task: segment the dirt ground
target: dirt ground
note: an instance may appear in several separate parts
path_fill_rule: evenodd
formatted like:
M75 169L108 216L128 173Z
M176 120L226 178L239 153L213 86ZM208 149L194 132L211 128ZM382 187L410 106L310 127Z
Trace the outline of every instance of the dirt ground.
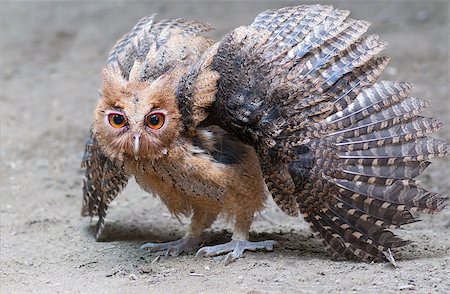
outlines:
M267 209L256 217L252 230L252 239L273 238L281 244L274 252L245 253L245 257L226 267L219 258L196 258L190 255L156 259L154 255L137 249L143 242L172 240L182 236L188 220L176 221L158 200L141 191L133 181L111 206L102 242L96 242L88 218L80 217L82 172L79 168L85 138L90 125L100 83L100 71L115 40L132 27L139 18L157 12L160 18L183 17L210 22L218 29L211 34L217 38L236 26L250 23L257 13L269 8L293 5L301 2L97 2L1 2L0 6L1 196L1 293L300 293L333 293L340 292L391 293L399 291L415 293L450 293L450 209L438 215L422 217L423 221L406 227L397 233L415 242L403 250L403 258L396 269L386 263L333 262L314 240L306 222L285 216L270 202ZM385 53L393 58L383 78L411 81L416 85L413 95L432 101L429 113L449 125L436 136L450 140L449 61L449 1L340 1L332 3L336 6L351 9L353 18L367 19L373 23L371 29L391 44ZM449 158L435 162L420 179L432 191L450 195ZM230 236L230 226L219 220L208 235L208 244L226 241Z

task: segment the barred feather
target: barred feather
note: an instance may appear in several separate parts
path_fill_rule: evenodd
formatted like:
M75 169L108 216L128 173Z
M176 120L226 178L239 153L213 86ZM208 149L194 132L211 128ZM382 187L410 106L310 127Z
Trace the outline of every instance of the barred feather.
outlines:
M339 57L359 48L353 43L368 29L368 23L359 21L349 21L344 29L340 34L324 43L323 45L317 48L300 59L302 66L296 71L292 71L288 77L288 79L295 81L310 79L317 77L322 73L321 69L328 65L333 66L335 61L340 61ZM353 63L343 60L346 64L344 66ZM295 61L295 58L291 58L290 62ZM364 50L360 45L359 49ZM326 74L323 74L326 78Z
M449 155L449 143L426 136L440 130L442 123L418 115L428 104L424 101L408 96L413 86L409 83L390 81L376 82L390 59L376 56L387 46L375 35L363 36L370 24L365 21L349 19L347 10L334 10L331 6L313 5L266 11L259 15L251 26L237 29L226 36L219 44L211 65L212 69L220 74L215 102L211 108L208 122L219 125L240 139L255 147L259 155L265 179L276 203L289 215L298 209L324 243L325 249L333 256L367 261L385 259L393 261L391 249L408 244L388 230L416 221L411 211L438 212L445 206L446 198L420 188L414 180L429 164L430 159Z
M399 163L395 165L374 166L372 165L351 165L343 166L341 171L348 174L364 176L371 177L381 177L395 179L414 178L418 176L429 166L430 162L424 161L417 161L415 162L411 162Z
M334 106L336 111L340 111L348 106L359 94L361 90L375 83L383 71L389 61L389 57L374 57L364 65L350 72L345 75L325 92L325 94L335 97Z
M271 9L263 12L258 15L255 19L251 25L252 27L266 29L273 31L278 28L280 24L284 23L287 19L291 17L295 12L300 13L304 10L305 16L310 6L298 6L296 7L287 7L279 9Z
M402 124L395 125L388 128L355 137L347 138L336 144L339 151L367 150L371 148L400 143L415 140L437 131L442 127L442 123L430 118L419 117L412 120L405 122Z
M290 49L286 55L285 60L286 62L295 57L295 59L299 59L309 53L314 49L321 46L327 40L332 38L336 36L340 33L345 30L346 26L344 23L345 18L351 13L347 10L340 10L336 9L331 12L326 18L321 26L316 26L311 33L306 35L304 39L296 44Z
M304 10L296 10L280 27L272 31L273 33L269 39L269 44L271 43L276 44L276 49L275 54L282 52L287 48L289 49L298 44L320 23L327 17L332 10L331 6L316 5L308 7Z
M366 222L368 226L376 229L376 227L393 229L405 224L412 223L417 221L408 210L400 210L384 201L369 197L360 194L347 192L348 191L341 191L340 196L335 197L337 201L330 209L339 214L340 214L351 223L355 223L359 220ZM376 226L371 226L372 224Z
M105 156L102 152L98 143L91 130L88 138L86 142L86 147L81 166L85 169L85 175L83 178L83 200L81 214L83 216L99 216L96 231L96 238L98 239L103 231L107 208L110 203L120 192L126 185L128 181L128 175L126 175L122 168L118 166Z
M193 46L184 51L196 50L192 37L204 32L214 29L211 25L204 23L183 19L163 20L156 22L154 19L156 14L142 18L131 31L124 35L116 44L111 51L107 62L107 66L117 66L120 70L123 77L127 80L130 78L130 74L135 63L142 63L140 70L140 80L146 80L155 79L170 69L178 62L184 58L180 55L178 60L174 58L170 58L171 50L177 50L179 54L186 54L186 52L181 52L183 47L181 43L185 43L184 46ZM178 40L179 47L165 46L176 34L183 40ZM198 48L203 52L206 48ZM185 62L190 61L195 61L188 58ZM207 42L209 46L213 42Z

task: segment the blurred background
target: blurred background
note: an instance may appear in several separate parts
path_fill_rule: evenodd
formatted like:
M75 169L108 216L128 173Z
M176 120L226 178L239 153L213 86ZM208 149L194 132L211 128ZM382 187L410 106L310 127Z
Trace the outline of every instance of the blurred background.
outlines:
M227 267L211 259L196 259L191 256L163 259L152 264L155 256L136 250L143 241L161 241L174 239L183 235L186 219L180 223L172 217L158 200L143 192L132 182L109 210L104 242L95 242L89 220L80 217L82 172L79 166L100 86L100 73L113 44L143 16L158 13L157 19L184 17L211 23L217 28L209 34L218 40L234 27L251 23L258 13L267 9L309 3L326 3L352 11L351 17L372 22L370 31L391 44L383 54L393 57L382 79L409 81L416 85L412 95L431 101L431 107L426 113L448 124L437 136L450 141L449 60L449 1L443 1L154 1L150 2L118 1L51 1L15 2L1 1L0 6L0 29L1 177L1 226L1 288L3 293L45 292L62 293L88 293L141 292L152 288L154 292L175 291L183 288L189 292L245 292L252 291L273 292L288 292L300 289L310 292L363 290L376 293L382 285L388 293L402 288L450 293L450 246L449 211L430 217L423 217L424 221L407 227L399 234L416 242L405 249L405 260L395 274L389 266L331 261L311 238L311 234L304 220L286 217L269 201L267 210L256 217L252 238L273 238L282 242L282 246L271 253L251 253L245 258ZM449 158L434 163L421 178L424 186L434 192L450 195ZM228 238L230 234L224 222L219 220L212 230L210 242ZM202 274L196 277L188 274L193 270ZM418 268L428 276L417 273Z

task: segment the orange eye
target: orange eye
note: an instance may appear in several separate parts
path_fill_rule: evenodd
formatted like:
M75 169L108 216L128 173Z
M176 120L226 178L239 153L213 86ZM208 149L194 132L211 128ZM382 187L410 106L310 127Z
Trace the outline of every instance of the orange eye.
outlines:
M165 121L165 117L164 114L160 113L153 113L149 115L148 115L145 121L146 126L150 127L151 129L155 129L155 130L159 129L163 126Z
M126 123L126 119L125 116L117 113L112 113L108 115L108 120L110 125L115 128L120 128L124 127Z

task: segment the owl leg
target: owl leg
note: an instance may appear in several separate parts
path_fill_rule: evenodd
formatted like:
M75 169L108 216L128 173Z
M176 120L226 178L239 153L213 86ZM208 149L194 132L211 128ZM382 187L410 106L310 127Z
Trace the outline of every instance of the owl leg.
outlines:
M207 257L221 255L228 253L225 258L224 263L228 264L237 260L243 254L245 250L255 251L257 250L264 249L268 251L272 251L276 241L272 240L267 240L263 241L255 242L248 241L249 235L249 231L251 223L253 219L253 214L250 215L246 214L244 215L239 215L237 216L232 238L230 242L223 244L213 246L203 247L196 252L196 257L203 256Z
M189 252L194 250L198 248L200 243L202 240L201 236L203 232L207 227L208 229L217 217L218 213L211 211L206 212L202 210L194 210L194 213L192 217L191 222L186 233L184 237L183 237L178 240L168 242L160 243L146 243L141 246L140 249L145 249L151 252L156 252L165 254L167 256L177 256L184 252Z

